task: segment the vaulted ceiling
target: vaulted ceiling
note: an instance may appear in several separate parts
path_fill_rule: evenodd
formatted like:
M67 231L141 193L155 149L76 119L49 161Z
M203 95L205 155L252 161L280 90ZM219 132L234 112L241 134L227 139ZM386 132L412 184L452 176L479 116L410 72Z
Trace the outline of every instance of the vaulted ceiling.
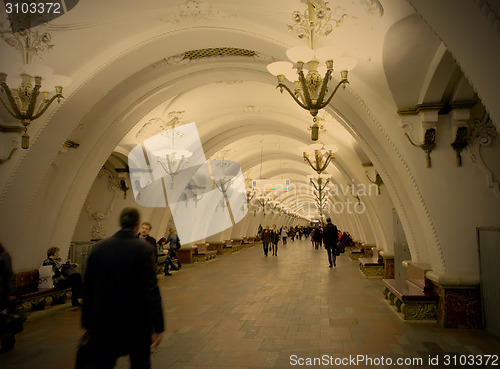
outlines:
M271 61L286 60L286 49L306 44L288 29L294 11L306 11L305 1L285 0L243 2L239 0L150 0L141 2L118 0L86 0L80 2L68 13L35 29L50 34L50 48L36 51L33 60L50 66L56 73L72 77L72 82L64 91L65 100L57 107L53 106L44 118L28 127L33 144L23 159L43 158L48 162L31 169L24 177L43 178L48 164L59 167L68 151L61 146L68 139L80 145L65 168L68 177L61 177L58 183L73 186L69 192L83 191L73 199L80 206L100 167L112 157L120 157L123 163L132 148L147 138L165 129L173 119L180 124L195 122L207 158L223 157L238 163L249 178L286 178L297 184L306 183L306 176L315 173L302 158L300 147L311 143L309 128L313 118L288 96L276 89L277 81L265 68ZM327 5L343 20L331 34L321 39L320 46L334 45L357 60L357 66L349 75L350 84L339 90L327 108L318 115L325 130L320 139L323 144L335 144L338 148L334 161L327 171L337 185L368 184L367 174L373 181L377 170L384 180L393 179L391 199L407 196L401 179L398 167L407 170L403 156L397 153L398 147L408 147L408 142L399 124L398 110L413 109L421 104L447 104L476 98L475 94L447 49L406 0L338 0ZM0 70L11 70L20 64L19 52L2 41ZM19 125L2 110L0 117L3 126ZM311 192L300 196L301 203L315 201ZM230 53L212 53L215 48L228 48ZM300 202L284 194L286 203ZM332 84L340 79L337 71ZM3 31L8 30L4 18Z

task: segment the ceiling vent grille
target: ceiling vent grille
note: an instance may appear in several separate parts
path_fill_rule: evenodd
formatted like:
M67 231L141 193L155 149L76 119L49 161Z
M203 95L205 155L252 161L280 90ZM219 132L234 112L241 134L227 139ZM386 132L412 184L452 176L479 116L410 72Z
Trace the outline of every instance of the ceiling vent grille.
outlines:
M242 49L236 48L207 48L209 49L192 50L184 53L184 59L194 59L211 57L218 56L247 56L251 57L255 56L256 52L251 50Z

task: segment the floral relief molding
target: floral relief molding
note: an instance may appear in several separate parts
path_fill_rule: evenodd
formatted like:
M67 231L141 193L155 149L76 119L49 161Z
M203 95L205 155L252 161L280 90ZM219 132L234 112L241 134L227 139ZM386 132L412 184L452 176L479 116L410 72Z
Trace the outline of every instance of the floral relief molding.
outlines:
M499 184L495 179L494 173L487 166L481 154L481 148L490 146L498 134L497 130L488 114L481 120L476 120L470 129L468 143L469 141L469 155L471 159L483 172L486 178L487 186L492 189L497 197L500 197L500 189Z
M107 219L111 214L113 210L119 192L121 188L118 180L109 169L103 167L98 174L97 179L104 177L107 181L107 190L113 193L111 201L106 210L102 211L95 211L88 202L86 199L85 204L85 209L89 217L94 223L92 227L91 236L91 240L97 240L105 238L106 236L104 228L103 221Z

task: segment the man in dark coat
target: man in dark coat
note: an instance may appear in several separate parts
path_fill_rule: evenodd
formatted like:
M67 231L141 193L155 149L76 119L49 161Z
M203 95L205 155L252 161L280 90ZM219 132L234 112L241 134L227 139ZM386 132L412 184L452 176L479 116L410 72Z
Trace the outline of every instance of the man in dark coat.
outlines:
M266 227L262 232L262 240L264 255L267 256L268 256L269 244L272 240L272 233L268 226L266 226Z
M164 323L161 300L154 265L153 248L146 242L135 237L139 229L140 215L136 208L125 208L120 215L121 230L111 237L95 244L88 258L83 294L82 325L90 334L90 369L113 368L119 356L130 355L131 368L149 369L151 365L150 360L150 347L158 345L163 337Z
M327 218L327 223L323 229L323 242L328 254L329 267L331 268L333 262L333 266L336 266L336 250L338 239L338 230L336 226L332 222L330 218Z

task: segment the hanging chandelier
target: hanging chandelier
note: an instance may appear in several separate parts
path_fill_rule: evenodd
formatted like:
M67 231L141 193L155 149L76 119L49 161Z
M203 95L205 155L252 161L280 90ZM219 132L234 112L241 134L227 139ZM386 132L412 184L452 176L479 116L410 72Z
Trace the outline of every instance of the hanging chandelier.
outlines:
M286 53L291 62L281 61L272 63L267 66L268 71L278 77L278 87L282 93L284 88L292 97L299 106L309 111L313 118L313 125L311 129L311 139L315 142L318 138L319 127L316 117L319 111L328 105L339 88L348 84L348 71L355 67L356 59L339 56L343 53L339 48L330 46L318 48L318 44L321 37L326 36L332 32L334 23L338 28L343 20L344 15L335 20L330 10L322 0L305 0L309 8L302 14L297 11L293 13L295 25L289 26L290 30L296 29L299 38L308 40L308 47L295 47L288 49ZM329 84L334 72L334 65L340 72L340 80L329 95ZM285 83L285 78L294 84L294 92Z
M263 213L264 218L266 214L266 209L268 205L268 203L272 200L267 196L258 196L256 199L258 203L258 204L262 207Z
M24 127L24 131L21 142L21 146L24 150L29 148L29 135L27 134L28 126L35 120L42 116L55 99L59 103L63 97L62 92L63 87L71 82L70 78L59 75L53 75L51 69L45 66L34 64L25 64L18 77L10 77L6 73L0 72L0 81L1 91L6 95L7 102L0 95L0 101L10 115L19 120ZM44 94L42 100L37 104L40 93ZM54 95L49 98L49 91L55 90ZM19 86L14 88L9 87L9 85ZM44 82L42 88L42 81Z
M309 179L314 188L314 193L316 200L316 206L319 212L320 219L323 220L324 211L326 208L326 204L325 202L329 189L327 186L330 180L331 175L319 174L317 175L312 175L308 176Z
M176 148L176 137L182 137L183 135L175 126L175 122L172 123L172 129L161 133L161 134L164 139L162 148L151 152L156 157L157 161L161 166L167 175L171 176L171 181L170 188L173 189L175 176L179 174L189 161L189 159L194 153L186 149Z
M15 49L21 54L22 62L19 66L6 66L4 70L0 71L0 101L9 114L21 122L24 127L24 133L21 140L21 146L24 150L29 148L29 137L27 130L31 122L41 117L55 100L59 103L63 96L62 89L71 83L71 78L60 75L55 75L50 67L32 62L34 56L40 57L40 54L49 50L53 47L50 34L31 29L29 25L18 31L6 31L0 32L0 37L11 47ZM40 93L42 93L42 99L38 102ZM53 96L49 96L53 91Z
M154 151L154 155L157 157L157 162L161 165L167 175L168 174L172 180L171 185L172 190L174 186L174 180L175 176L179 174L188 162L188 158L193 154L186 150L163 149L165 150Z
M332 144L333 145L323 145L318 143L316 144L312 144L301 148L303 152L303 158L311 167L319 175L325 171L329 164L334 158L334 154L337 150L337 146Z

